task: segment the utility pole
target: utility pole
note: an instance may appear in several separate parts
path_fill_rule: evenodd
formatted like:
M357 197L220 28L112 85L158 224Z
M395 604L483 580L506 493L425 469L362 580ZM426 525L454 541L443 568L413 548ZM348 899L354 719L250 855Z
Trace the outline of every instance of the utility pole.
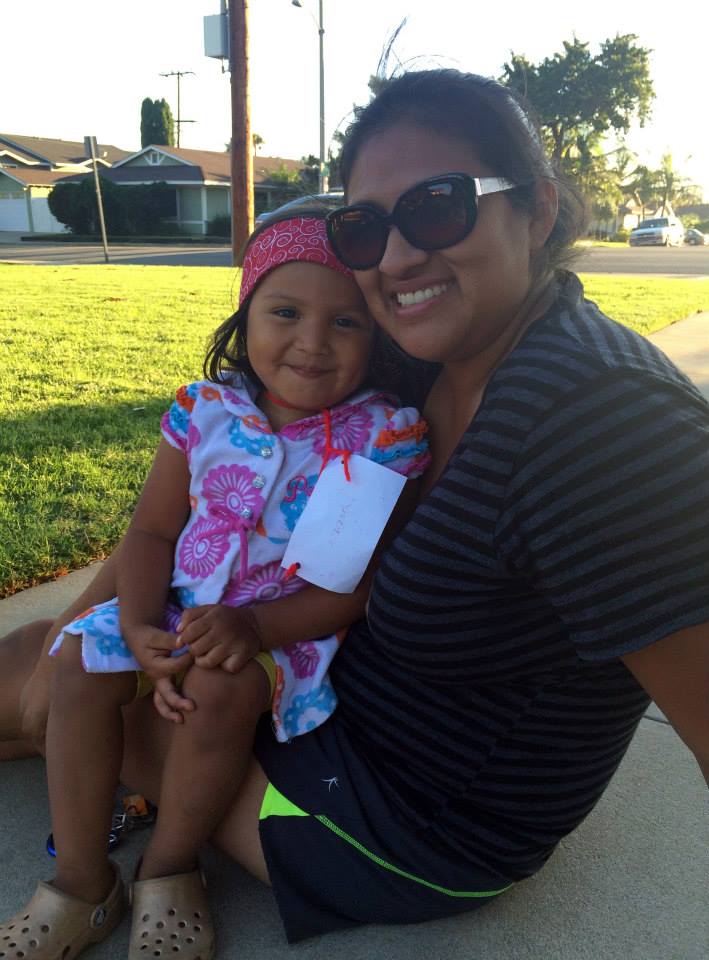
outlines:
M241 265L243 248L253 228L253 147L251 135L249 85L248 36L248 0L229 0L229 63L231 82L232 135L231 140L231 204L233 265Z
M165 77L177 76L177 117L176 121L177 133L177 142L176 146L180 148L180 127L182 123L193 123L196 121L190 120L185 120L181 119L180 83L181 77L185 75L194 75L194 71L173 71L171 72L161 73L160 76Z
M97 166L97 144L96 137L90 136L84 137L84 143L86 154L91 158L93 170L99 222L102 240L105 262L109 263L109 257L103 207L99 176Z

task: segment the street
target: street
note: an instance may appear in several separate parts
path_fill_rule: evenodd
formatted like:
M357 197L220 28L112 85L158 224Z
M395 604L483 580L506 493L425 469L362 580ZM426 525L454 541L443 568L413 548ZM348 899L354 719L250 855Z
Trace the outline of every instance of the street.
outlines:
M595 247L584 249L573 268L582 273L649 274L680 276L709 276L709 247L689 246L677 248L651 247L635 248L619 245L617 248ZM113 264L169 265L182 266L232 266L230 245L195 244L124 244L112 246L109 242L109 261ZM0 262L51 264L101 264L105 262L102 245L61 243L3 242L0 236Z

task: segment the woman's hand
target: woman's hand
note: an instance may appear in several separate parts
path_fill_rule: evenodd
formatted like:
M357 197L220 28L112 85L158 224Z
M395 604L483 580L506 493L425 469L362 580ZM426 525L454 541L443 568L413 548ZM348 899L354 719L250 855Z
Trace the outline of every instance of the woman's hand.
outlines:
M177 646L187 645L196 665L208 669L219 667L230 673L238 673L262 648L261 637L255 617L249 607L233 607L221 604L216 604L185 609L178 630Z

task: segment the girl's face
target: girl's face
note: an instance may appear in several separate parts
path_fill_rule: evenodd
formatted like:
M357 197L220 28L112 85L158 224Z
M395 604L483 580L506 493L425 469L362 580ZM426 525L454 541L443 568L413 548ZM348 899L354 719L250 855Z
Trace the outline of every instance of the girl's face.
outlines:
M554 221L542 224L513 207L502 192L479 198L477 220L471 233L458 244L442 250L425 252L410 245L394 226L390 231L386 251L378 267L354 273L374 318L406 352L418 358L445 363L470 361L491 345L513 324L530 286L530 256L544 241ZM363 143L353 166L347 193L347 204L366 202L390 213L401 193L430 177L458 171L476 177L500 175L480 162L473 148L462 140L448 138L409 123L401 123Z
M256 287L249 305L247 323L247 352L252 368L269 392L293 409L286 409L263 399L262 407L274 426L279 427L342 401L360 387L367 375L374 326L359 288L353 280L328 267L308 262L290 262L271 271Z

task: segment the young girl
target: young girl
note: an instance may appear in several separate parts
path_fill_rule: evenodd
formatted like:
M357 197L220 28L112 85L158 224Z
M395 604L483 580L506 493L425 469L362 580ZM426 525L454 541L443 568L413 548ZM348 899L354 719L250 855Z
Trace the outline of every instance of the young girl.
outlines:
M333 634L363 615L369 576L350 594L336 594L307 584L280 565L288 539L326 463L358 454L414 478L428 463L424 424L413 408L397 408L395 399L365 385L377 370L374 326L351 274L331 253L321 215L309 214L267 224L250 239L244 262L239 309L217 332L204 367L210 379L183 387L162 422L163 437L121 550L116 600L94 607L66 627L53 647L57 665L47 730L47 768L58 873L52 883L41 883L31 902L0 930L0 941L35 960L70 960L89 944L104 939L122 917L123 895L119 869L107 858L106 841L122 758L121 706L152 690L159 713L175 722L162 776L158 820L134 882L130 958L171 955L209 960L213 953L213 930L197 860L198 853L225 813L247 767L257 720L270 707L276 737L284 741L325 721L336 705L326 671L339 642Z

